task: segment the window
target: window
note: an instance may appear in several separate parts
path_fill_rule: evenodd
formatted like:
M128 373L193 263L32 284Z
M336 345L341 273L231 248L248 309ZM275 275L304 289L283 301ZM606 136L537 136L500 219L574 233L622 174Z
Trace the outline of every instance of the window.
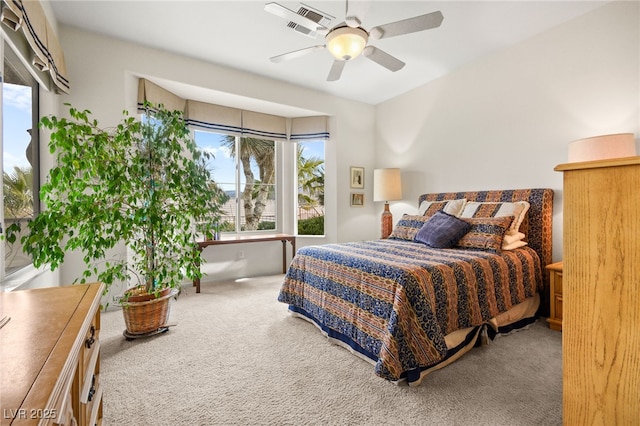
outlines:
M27 222L38 213L39 203L39 195L38 120L38 84L8 45L5 43L3 47L2 84L2 136L0 144L2 148L3 185L2 190L2 229L5 233L12 224L20 224L24 232ZM31 264L31 260L23 253L20 243L20 234L17 234L13 243L7 240L3 242L2 268L0 270L0 279L27 265Z
M218 187L222 189L228 197L223 207L221 223L213 225L219 232L237 232L271 230L277 229L276 150L276 143L271 140L235 136L203 131L195 131L194 138L199 148L212 155L211 163L211 172Z
M266 230L273 231L296 232L300 235L324 235L324 187L325 141L330 138L329 117L325 115L286 117L182 98L145 79L139 79L138 106L145 102L171 104L173 108L184 110L186 122L193 130L194 139L198 147L214 157L211 161L211 172L215 183L228 197L223 209L223 218L220 224L198 224L203 231L208 232L213 225L213 231L241 233Z
M324 235L324 161L325 157L324 150L324 140L316 141L302 141L297 143L297 210L297 235Z

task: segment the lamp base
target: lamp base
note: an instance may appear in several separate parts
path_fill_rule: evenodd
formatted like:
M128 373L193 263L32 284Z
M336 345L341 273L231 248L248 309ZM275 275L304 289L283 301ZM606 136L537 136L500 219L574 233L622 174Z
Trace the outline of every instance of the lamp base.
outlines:
M385 202L385 207L382 213L381 218L381 239L387 239L392 232L393 226L393 217L390 211L388 202Z

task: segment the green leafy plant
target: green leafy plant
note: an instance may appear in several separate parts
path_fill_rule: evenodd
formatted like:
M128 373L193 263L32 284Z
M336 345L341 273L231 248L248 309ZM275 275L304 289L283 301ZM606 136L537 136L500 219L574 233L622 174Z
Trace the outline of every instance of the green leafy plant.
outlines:
M300 220L298 222L298 233L301 235L324 235L324 216L318 216L312 218Z
M146 104L146 113L142 121L123 113L124 117L113 129L102 129L88 110L79 110L69 106L69 119L52 116L42 118L39 125L52 131L49 147L57 160L39 194L46 207L29 225L29 232L21 240L25 251L31 255L35 266L48 264L55 270L64 260L66 251L81 251L86 268L75 281L82 283L91 277L106 284L105 294L115 280L125 281L148 293L156 293L167 287L178 288L186 278L200 277L200 251L195 248L197 222L215 223L219 221L219 210L225 195L214 183L206 166L207 155L197 149L180 111L169 111L163 107ZM113 258L109 255L122 241L128 247L129 258Z

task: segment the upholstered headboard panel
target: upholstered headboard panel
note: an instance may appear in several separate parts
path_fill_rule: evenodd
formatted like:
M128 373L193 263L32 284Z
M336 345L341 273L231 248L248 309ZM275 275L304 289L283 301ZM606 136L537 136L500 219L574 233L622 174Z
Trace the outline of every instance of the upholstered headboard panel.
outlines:
M505 202L518 201L526 201L531 204L525 220L520 228L526 235L527 244L539 254L542 268L551 263L552 255L552 233L553 189L538 188L535 189L493 190L482 191L439 193L431 193L419 195L419 204L423 201L438 201L465 198L469 201ZM546 287L548 284L548 274L543 273L543 279Z

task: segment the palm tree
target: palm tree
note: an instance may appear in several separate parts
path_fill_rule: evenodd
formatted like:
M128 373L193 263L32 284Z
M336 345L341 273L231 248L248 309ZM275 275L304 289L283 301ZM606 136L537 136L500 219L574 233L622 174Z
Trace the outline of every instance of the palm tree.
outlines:
M6 240L5 249L5 262L6 272L8 273L30 263L30 259L23 255L22 245L19 242L21 234L20 222L33 218L34 211L33 206L34 200L32 171L31 167L21 167L15 166L12 173L7 172L3 172L4 210L4 214L6 227L4 236Z
M297 152L298 182L298 203L304 209L311 209L318 205L324 206L324 161L317 157L304 158L304 147L298 145Z
M266 202L272 190L275 180L275 143L271 140L243 137L240 141L240 149L239 158L242 165L242 169L245 179L245 185L242 195L243 206L245 215L245 230L257 230L263 213L266 206ZM231 156L236 158L237 154L236 150L235 137L227 135L223 143L230 152ZM251 165L252 159L257 164L259 171L259 179L255 178Z
M12 173L7 172L3 172L4 208L4 214L6 219L18 219L29 218L33 216L33 200L34 202L32 171L31 167L23 167L15 166Z

